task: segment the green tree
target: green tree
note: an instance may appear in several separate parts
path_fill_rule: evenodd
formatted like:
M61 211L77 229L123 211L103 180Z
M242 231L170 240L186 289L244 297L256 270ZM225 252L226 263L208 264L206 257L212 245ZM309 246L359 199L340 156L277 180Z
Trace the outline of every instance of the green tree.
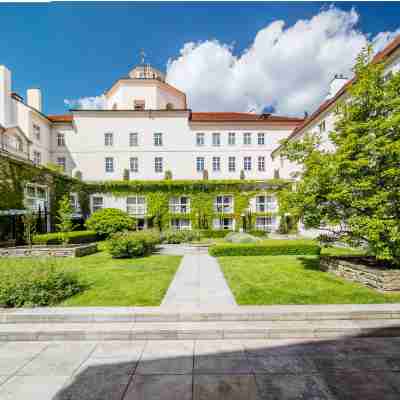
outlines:
M70 202L69 195L65 194L59 202L59 207L57 213L57 218L58 222L56 225L60 234L61 239L63 244L65 245L69 242L69 238L68 233L74 229L74 225L72 219L73 210Z
M35 214L30 210L29 210L23 215L22 219L24 227L23 236L25 241L29 247L32 247L33 237L34 236L36 232L36 228L37 218Z
M337 122L333 131L328 134L334 148L323 146L321 137L308 135L301 141L285 141L283 155L290 160L303 166L294 191L285 193L281 198L285 209L302 218L307 228L318 228L326 231L327 235L322 235L321 240L337 240L353 245L365 245L376 258L389 261L393 264L400 266L400 73L394 74L389 80L383 76L383 65L370 63L372 49L366 49L358 57L355 69L355 80L349 89L349 96L337 106Z

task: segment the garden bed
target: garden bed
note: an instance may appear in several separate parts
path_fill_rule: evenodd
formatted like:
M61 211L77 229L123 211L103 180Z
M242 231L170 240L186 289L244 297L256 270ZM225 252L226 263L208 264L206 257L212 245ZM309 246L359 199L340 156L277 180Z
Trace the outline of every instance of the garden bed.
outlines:
M389 268L387 264L377 262L375 258L363 256L321 256L320 261L320 266L321 270L335 274L348 280L358 282L366 286L385 292L400 292L400 269Z
M97 243L88 243L90 244L64 245L33 245L32 247L26 246L11 247L5 248L0 248L0 257L42 257L46 256L61 257L80 257L95 253L98 251L97 247Z

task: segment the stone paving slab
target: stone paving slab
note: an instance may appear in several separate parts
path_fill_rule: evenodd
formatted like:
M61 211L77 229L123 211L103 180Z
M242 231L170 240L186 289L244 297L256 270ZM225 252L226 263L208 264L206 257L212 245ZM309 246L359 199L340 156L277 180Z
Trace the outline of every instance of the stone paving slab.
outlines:
M338 339L258 340L207 341L170 341L90 342L60 342L10 343L0 346L0 361L5 357L17 359L21 356L17 346L21 345L22 355L29 357L26 368L0 376L0 400L7 400L154 400L271 400L317 399L322 400L392 400L400 398L400 354L400 338L336 338ZM337 349L343 350L338 357ZM73 365L80 365L73 371Z

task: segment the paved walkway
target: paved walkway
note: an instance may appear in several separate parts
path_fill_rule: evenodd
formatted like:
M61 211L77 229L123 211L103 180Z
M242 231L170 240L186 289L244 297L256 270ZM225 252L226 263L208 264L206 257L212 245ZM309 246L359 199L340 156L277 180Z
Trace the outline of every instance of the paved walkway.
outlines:
M173 341L92 342L12 342L0 344L0 400L175 400L283 400L306 399L331 400L398 400L400 396L400 338L344 338L335 340L316 341L310 340L277 340Z
M236 305L234 297L225 279L216 259L208 255L202 248L198 249L193 249L190 254L185 254L178 270L163 300L161 306L217 306L228 306Z

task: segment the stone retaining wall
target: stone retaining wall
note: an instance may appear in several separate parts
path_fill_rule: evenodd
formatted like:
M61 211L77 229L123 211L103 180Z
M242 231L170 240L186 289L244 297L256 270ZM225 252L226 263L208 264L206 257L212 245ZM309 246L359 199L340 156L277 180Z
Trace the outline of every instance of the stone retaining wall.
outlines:
M31 247L25 246L14 247L4 248L0 248L0 257L41 257L45 256L64 257L80 257L98 252L97 243L91 243L89 244L73 245L65 246L59 245L49 246L35 245Z
M333 256L320 256L320 268L324 271L330 272L336 275L352 281L358 282L366 286L382 291L400 291L400 270L381 269L363 265L355 262L350 259L353 257L345 256L347 257Z

